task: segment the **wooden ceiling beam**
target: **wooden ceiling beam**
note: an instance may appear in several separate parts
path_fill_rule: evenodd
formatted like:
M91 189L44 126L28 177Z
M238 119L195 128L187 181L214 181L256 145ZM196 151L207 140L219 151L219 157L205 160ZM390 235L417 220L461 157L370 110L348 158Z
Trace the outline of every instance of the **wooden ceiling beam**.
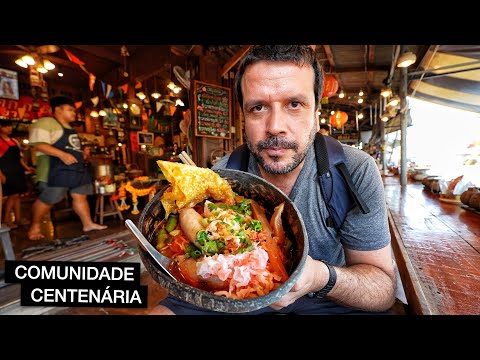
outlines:
M335 62L333 56L332 50L330 46L331 45L322 45L331 69L335 69ZM336 79L339 85L339 88L343 89L343 85L339 74L334 72L332 74Z
M390 66L382 65L368 65L367 68L359 66L355 67L350 67L338 68L338 67L333 70L333 73L341 74L342 73L364 72L367 71L367 72L382 71L388 71L390 70Z
M222 68L220 75L220 77L222 77L230 71L246 54L250 49L253 45L245 45L239 50L227 61Z
M373 66L374 66L375 60L375 45L368 45L368 61L367 68ZM371 91L371 85L374 81L374 72L372 71L368 71L367 76L367 81L368 93L372 92Z

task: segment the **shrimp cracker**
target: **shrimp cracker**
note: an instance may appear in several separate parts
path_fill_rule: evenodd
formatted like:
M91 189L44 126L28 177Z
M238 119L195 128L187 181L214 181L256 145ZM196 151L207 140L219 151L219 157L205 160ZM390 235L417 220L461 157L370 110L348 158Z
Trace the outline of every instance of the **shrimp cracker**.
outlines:
M231 205L235 204L234 194L228 182L213 171L211 169L193 166L175 162L158 160L157 163L164 175L171 185L163 194L161 200L165 210L165 219L173 211L181 209L185 207L193 207L198 203L209 197L227 204Z

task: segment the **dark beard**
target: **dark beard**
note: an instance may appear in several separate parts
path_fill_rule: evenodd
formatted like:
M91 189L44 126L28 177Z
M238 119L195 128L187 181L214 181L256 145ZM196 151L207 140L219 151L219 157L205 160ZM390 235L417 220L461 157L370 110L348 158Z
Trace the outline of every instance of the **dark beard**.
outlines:
M301 153L297 152L299 148L298 142L294 141L289 141L284 138L276 136L267 138L266 140L258 142L255 147L250 141L246 135L246 138L248 147L251 153L259 165L268 173L276 175L283 175L292 171L302 163L306 156L315 138L316 132L317 132L315 127L313 127L308 140L307 145ZM280 168L273 165L275 164L279 162L279 158L274 156L269 158L274 163L271 165L267 164L264 159L260 155L260 151L272 147L277 147L285 149L291 149L295 152L290 163Z

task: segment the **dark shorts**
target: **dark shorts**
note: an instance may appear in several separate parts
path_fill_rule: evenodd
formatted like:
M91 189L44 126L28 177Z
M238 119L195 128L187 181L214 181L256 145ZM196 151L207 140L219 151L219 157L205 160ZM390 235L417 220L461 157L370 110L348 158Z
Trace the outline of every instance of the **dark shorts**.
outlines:
M37 185L38 190L40 193L38 197L42 202L49 204L55 204L61 201L68 192L86 195L93 195L93 186L91 183L79 186L75 188L70 189L67 187L49 187L46 182L38 182Z
M269 307L264 308L251 312L240 313L231 315L266 315L281 314L304 315L383 315L390 314L390 312L377 313L362 311L341 306L327 299L323 299L309 298L308 296L304 296L292 304L280 310L275 310ZM175 298L171 296L168 296L159 303L168 308L178 315L227 315L228 313L207 310Z

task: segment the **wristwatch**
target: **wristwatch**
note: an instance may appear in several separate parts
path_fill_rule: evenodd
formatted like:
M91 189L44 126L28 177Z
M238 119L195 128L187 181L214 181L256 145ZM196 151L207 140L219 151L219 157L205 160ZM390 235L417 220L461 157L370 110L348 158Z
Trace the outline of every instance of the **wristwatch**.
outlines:
M308 293L308 297L321 299L325 298L335 285L336 283L337 278L337 274L335 268L324 260L319 260L321 261L326 265L329 271L329 278L326 285L323 288L316 292L312 292Z

